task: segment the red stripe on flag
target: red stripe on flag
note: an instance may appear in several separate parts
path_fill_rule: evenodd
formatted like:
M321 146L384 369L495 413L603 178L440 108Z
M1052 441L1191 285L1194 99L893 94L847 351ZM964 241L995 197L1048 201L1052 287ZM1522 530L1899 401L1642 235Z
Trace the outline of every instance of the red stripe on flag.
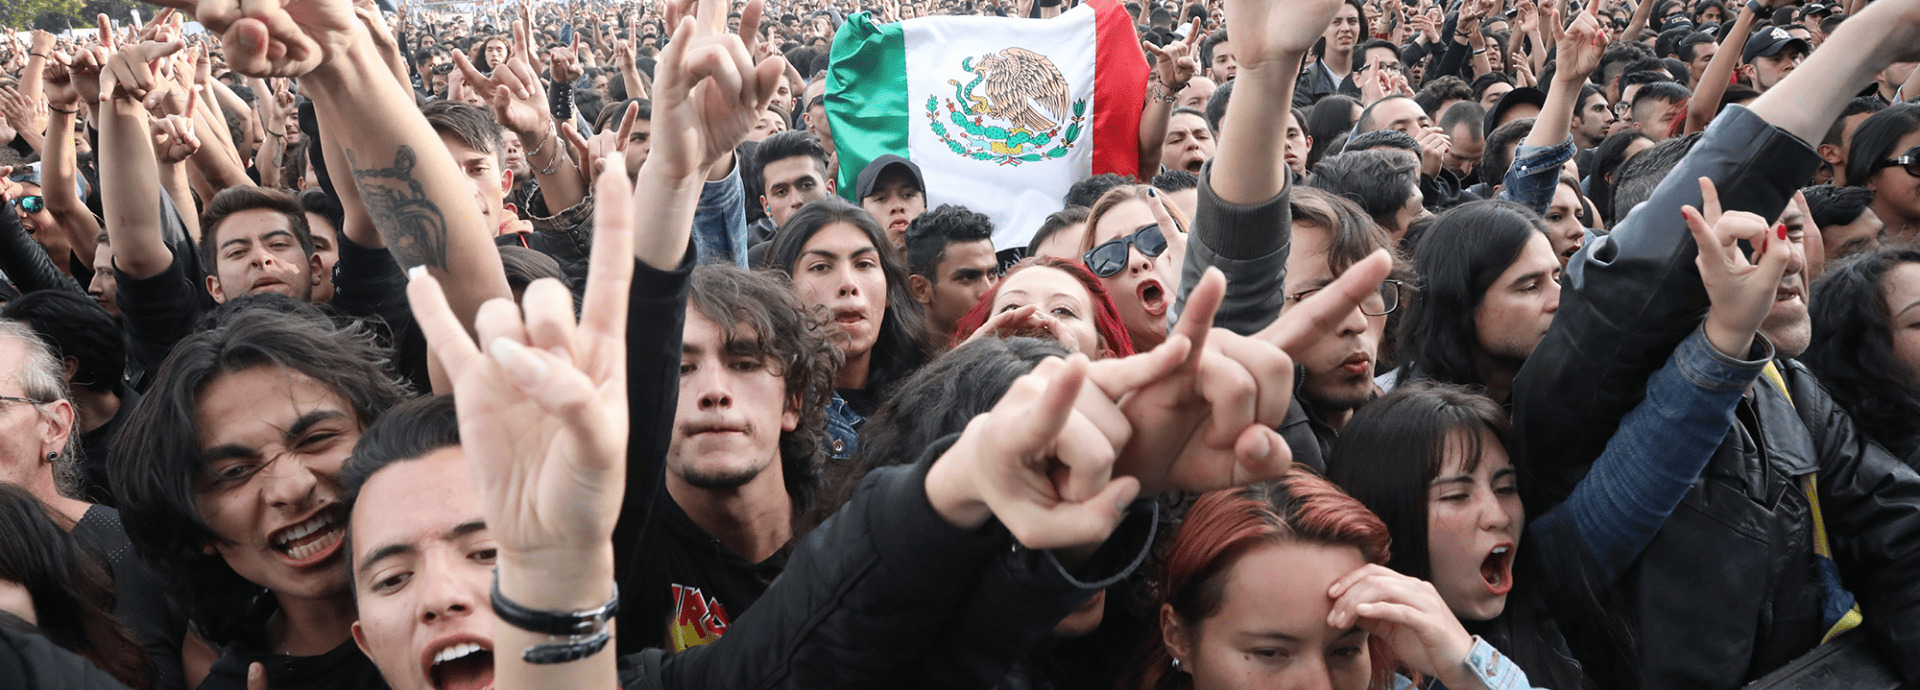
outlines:
M1149 71L1132 20L1117 0L1093 0L1089 3L1096 11L1096 66L1095 73L1092 174L1117 173L1135 178L1139 171L1139 129Z

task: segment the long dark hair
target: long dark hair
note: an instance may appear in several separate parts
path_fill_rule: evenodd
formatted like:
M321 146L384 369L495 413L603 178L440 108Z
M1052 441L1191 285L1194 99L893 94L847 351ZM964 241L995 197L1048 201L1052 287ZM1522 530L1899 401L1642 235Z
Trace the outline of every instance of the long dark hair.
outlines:
M929 446L945 436L962 431L972 418L990 410L1018 378L1028 373L1045 358L1068 356L1067 348L1055 340L1028 337L987 338L962 344L933 360L902 382L899 390L863 425L861 445L851 460L830 465L818 499L804 521L809 529L822 523L849 500L856 485L875 468L915 463ZM796 536L806 530L795 529Z
M1488 450L1488 437L1513 460L1520 457L1519 439L1502 407L1467 386L1418 380L1397 386L1393 391L1361 408L1343 431L1327 462L1329 478L1381 518L1393 537L1393 554L1386 565L1395 571L1425 580L1431 579L1428 513L1429 484L1439 473L1450 449L1463 449L1465 470L1472 472ZM1462 621L1471 631L1483 635L1515 661L1537 685L1560 688L1594 687L1587 675L1589 670L1619 676L1626 633L1600 600L1587 575L1594 571L1582 549L1564 547L1580 537L1576 534L1556 534L1556 543L1564 545L1547 554L1536 546L1516 550L1514 593L1502 614L1492 621ZM1584 670L1562 649L1561 629L1551 612L1565 612L1574 624L1567 636L1595 643L1608 656L1593 660L1597 667ZM1544 572L1550 567L1567 592L1543 591Z
M1846 178L1850 186L1865 186L1881 161L1899 155L1895 149L1900 139L1920 128L1920 105L1903 104L1893 106L1872 115L1860 124L1852 138L1846 172Z
M1851 414L1863 432L1901 457L1912 456L1920 446L1920 373L1898 361L1892 348L1892 310L1884 292L1889 273L1902 264L1920 263L1920 249L1900 247L1869 252L1831 269L1812 285L1809 309L1813 324L1812 344L1799 360L1815 372L1836 401Z
M218 646L257 634L275 604L267 590L237 574L220 555L204 553L203 546L219 538L198 512L199 487L207 460L200 441L198 402L203 389L220 377L257 367L273 367L304 374L335 391L349 404L362 429L408 395L401 381L385 368L389 358L370 330L357 323L337 324L313 306L272 294L229 301L202 321L208 328L180 342L161 365L151 390L142 398L119 433L108 463L129 536L140 555L162 573L204 638Z
M1636 140L1651 139L1643 130L1628 129L1606 137L1595 149L1592 169L1587 180L1588 196L1605 217L1604 222L1609 228L1619 217L1612 207L1613 184L1606 176L1618 169L1626 159L1626 151Z
M1505 201L1478 201L1454 207L1436 216L1413 251L1413 267L1423 284L1411 295L1406 317L1399 322L1397 354L1402 361L1397 381L1403 383L1420 377L1453 384L1483 384L1473 354L1478 342L1474 314L1490 288L1536 235L1544 238L1548 229L1540 217L1519 204Z
M773 238L770 253L774 266L791 276L806 243L821 230L830 225L844 222L862 231L876 248L887 285L887 304L877 340L871 354L869 373L864 389L882 396L897 382L909 375L927 360L929 349L922 307L910 292L905 264L870 213L837 197L830 196L810 203L795 213Z
M126 625L112 615L115 597L111 576L101 555L86 546L58 523L46 506L26 490L12 484L0 483L0 580L18 583L28 591L33 605L39 633L58 646L79 655L134 690L150 688L152 669L141 643Z
M1309 169L1318 163L1331 143L1337 138L1347 134L1353 129L1356 119L1353 115L1353 108L1360 104L1352 98L1344 95L1334 94L1325 97L1313 104L1310 111L1302 119L1302 124L1312 140L1306 163Z

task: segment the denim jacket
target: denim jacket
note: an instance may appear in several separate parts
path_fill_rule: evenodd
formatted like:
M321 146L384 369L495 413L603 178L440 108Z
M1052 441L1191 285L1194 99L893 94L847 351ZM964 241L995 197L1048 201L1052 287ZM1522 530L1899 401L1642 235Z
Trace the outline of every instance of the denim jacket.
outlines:
M1528 690L1532 687L1525 673L1516 664L1486 641L1476 636L1466 662L1469 669L1486 690ZM1396 674L1394 681L1394 690L1411 690L1415 687L1410 679ZM1445 686L1436 681L1429 688L1445 690Z
M697 261L701 264L725 262L747 269L747 249L748 245L744 207L745 195L738 163L723 180L705 182L701 193L694 220L693 239L697 254Z
M1589 555L1581 563L1595 569L1590 585L1600 588L1611 587L1651 540L1694 483L1728 433L1736 405L1774 354L1771 343L1758 334L1746 360L1729 357L1711 346L1702 326L1676 348L1666 364L1648 379L1645 398L1625 416L1587 475L1581 479L1566 501L1534 519L1528 536L1546 553L1570 547L1584 548ZM1550 579L1568 575L1561 567L1547 567L1542 574ZM1562 544L1569 532L1568 524L1580 543ZM1571 583L1555 582L1548 588Z
M822 441L830 457L835 460L845 460L851 458L858 449L859 441L858 428L865 420L836 392L828 406L826 434Z
M1544 147L1521 144L1516 147L1514 158L1503 180L1497 198L1522 204L1542 215L1547 212L1557 187L1561 168L1576 155L1578 149L1570 135L1566 140L1557 145Z

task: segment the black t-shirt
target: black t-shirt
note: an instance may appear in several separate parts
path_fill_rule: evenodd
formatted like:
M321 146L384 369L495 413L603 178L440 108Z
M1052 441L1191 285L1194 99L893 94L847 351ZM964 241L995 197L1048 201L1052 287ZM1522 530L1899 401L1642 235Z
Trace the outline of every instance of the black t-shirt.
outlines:
M386 690L388 686L371 660L362 653L353 641L348 640L322 655L306 657L298 657L267 652L244 643L229 646L212 666L207 677L198 685L198 690L246 690L247 670L252 663L261 663L265 669L268 687L274 690Z
M755 602L785 567L787 555L784 550L757 564L748 560L701 529L671 497L662 492L656 529L649 530L637 552L645 555L630 581L638 586L623 592L620 631L621 647L638 648L660 647L675 652L717 640L733 622Z
M72 529L73 537L97 550L112 574L116 601L113 614L124 622L141 641L154 665L154 690L182 689L186 687L181 658L181 648L187 629L187 617L165 593L160 579L134 551L117 510L94 504Z
M113 417L100 427L82 434L80 463L83 483L80 499L110 508L117 507L117 497L113 492L109 477L108 464L114 437L140 401L140 395L123 382L116 392L120 399L120 406Z

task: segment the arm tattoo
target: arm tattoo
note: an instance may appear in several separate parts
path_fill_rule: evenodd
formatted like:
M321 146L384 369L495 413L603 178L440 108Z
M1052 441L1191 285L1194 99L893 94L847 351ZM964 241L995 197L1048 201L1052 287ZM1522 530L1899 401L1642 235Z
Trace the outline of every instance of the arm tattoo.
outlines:
M440 207L427 197L422 184L412 175L418 159L410 146L400 145L396 151L393 166L386 168L361 168L352 150L345 151L349 165L368 212L390 250L404 267L424 265L445 270L447 266L447 225Z

